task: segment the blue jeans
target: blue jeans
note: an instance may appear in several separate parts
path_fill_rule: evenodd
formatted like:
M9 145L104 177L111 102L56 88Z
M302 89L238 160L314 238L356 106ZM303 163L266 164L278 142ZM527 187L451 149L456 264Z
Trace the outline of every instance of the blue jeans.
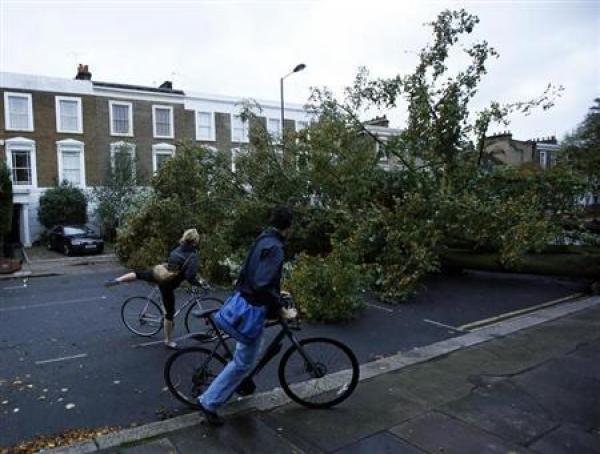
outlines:
M262 341L263 333L253 343L248 344L237 342L235 352L233 358L213 381L207 389L198 399L202 406L210 411L214 411L219 407L225 404L243 380L251 370L255 363L259 354Z

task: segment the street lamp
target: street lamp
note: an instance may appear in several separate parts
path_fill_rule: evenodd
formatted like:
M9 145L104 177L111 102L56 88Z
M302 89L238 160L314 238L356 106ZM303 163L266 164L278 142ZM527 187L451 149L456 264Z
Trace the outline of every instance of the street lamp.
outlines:
M281 134L281 138L282 150L283 148L283 144L284 122L284 85L283 83L285 78L286 78L294 73L304 70L306 67L306 65L302 63L296 66L292 71L284 76L280 80L280 90L281 112L281 124L280 128Z

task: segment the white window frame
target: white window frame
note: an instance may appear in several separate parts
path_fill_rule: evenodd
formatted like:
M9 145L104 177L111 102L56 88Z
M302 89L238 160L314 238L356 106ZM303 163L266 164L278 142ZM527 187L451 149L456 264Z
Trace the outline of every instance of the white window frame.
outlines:
M275 139L280 140L282 136L281 118L268 117L267 120L267 129L268 133ZM279 128L277 131L273 130L270 126L270 121L275 121L279 124Z
M156 174L158 170L157 163L157 155L168 155L172 158L175 154L176 150L176 146L166 143L160 143L152 146L152 158L153 174Z
M540 165L542 168L546 168L547 166L547 158L548 156L546 151L542 150L540 151L539 152L539 161Z
M390 165L390 157L385 154L385 152L384 152L379 156L377 165L384 170L389 170L391 166ZM381 151L381 145L383 144L376 140L375 145L375 156L379 155ZM384 147L385 147L386 140L382 139L383 143Z
M174 121L173 106L165 105L152 105L152 116L153 134L154 138L167 138L174 139ZM156 116L156 109L166 110L170 111L169 112L169 116L170 134L166 135L160 135L157 133Z
M296 132L299 132L309 127L310 125L310 121L308 120L295 120L295 128ZM305 124L305 126L301 127L298 126L300 122Z
M109 100L109 113L110 131L110 135L113 136L131 137L134 135L133 124L133 103L131 102L123 101ZM128 120L129 122L129 128L127 133L118 133L114 131L113 126L113 106L115 105L128 106L129 110Z
M114 169L114 155L117 153L118 149L124 146L128 147L133 161L132 170L135 178L136 174L136 164L135 160L136 156L136 146L134 143L122 141L117 142L110 143L110 157L111 165Z
M216 132L215 117L215 113L207 111L196 110L195 113L196 135L196 141L216 141ZM209 114L211 119L211 134L209 138L205 138L200 136L200 123L198 118L200 114ZM233 137L233 122L232 124L232 139Z
M56 129L58 133L70 133L83 134L82 99L79 97L55 96L56 125ZM61 113L60 102L62 101L69 101L77 103L77 114L78 126L76 130L65 130L61 129Z
M4 92L4 102L5 124L5 130L10 131L34 131L33 107L32 102L32 96L30 93L10 92ZM15 97L26 98L28 103L28 128L18 128L12 127L10 119L9 102L9 97Z
M5 145L6 161L7 165L10 169L10 177L15 187L20 188L32 189L37 188L37 177L36 154L36 145L34 140L29 139L22 137L18 137L5 140ZM27 185L19 184L13 181L12 162L12 151L15 149L27 149L30 154L31 176L31 184Z
M231 149L231 171L232 173L236 173L236 162L235 164L236 159L241 153L241 149L238 147L234 147L232 148Z
M249 120L241 121L241 116L238 114L230 114L231 134L231 138L232 142L237 143L249 143ZM238 140L234 135L234 119L239 118L242 125L242 140Z
M74 151L75 147L79 148L80 178L80 183L77 187L86 188L85 170L85 166L84 143L80 141L72 139L64 139L66 140L56 141L57 149L58 177L58 184L62 183L64 179L63 158L63 151Z

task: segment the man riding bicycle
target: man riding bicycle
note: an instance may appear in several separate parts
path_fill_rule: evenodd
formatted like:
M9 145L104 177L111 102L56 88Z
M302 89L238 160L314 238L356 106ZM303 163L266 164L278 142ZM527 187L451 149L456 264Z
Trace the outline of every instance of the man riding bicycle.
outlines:
M278 207L273 210L270 222L271 227L264 230L255 241L243 265L234 293L216 316L215 320L221 329L237 340L234 357L213 381L203 394L198 397L198 402L209 423L216 425L222 425L224 421L215 411L225 404L252 368L259 354L264 328L264 322L268 314L278 314L282 309L280 285L284 255L283 246L291 231L292 219L292 210L287 207ZM285 313L286 318L293 318L295 313Z

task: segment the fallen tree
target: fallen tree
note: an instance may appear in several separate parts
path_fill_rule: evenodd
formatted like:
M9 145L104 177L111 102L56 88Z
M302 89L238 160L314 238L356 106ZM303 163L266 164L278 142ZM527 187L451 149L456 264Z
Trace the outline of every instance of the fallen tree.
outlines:
M443 269L450 270L459 270L466 269L534 274L590 278L594 281L600 281L600 248L570 246L565 250L550 250L539 253L528 253L522 256L517 265L507 265L502 262L499 253L480 253L467 249L451 249L441 255L441 261Z

